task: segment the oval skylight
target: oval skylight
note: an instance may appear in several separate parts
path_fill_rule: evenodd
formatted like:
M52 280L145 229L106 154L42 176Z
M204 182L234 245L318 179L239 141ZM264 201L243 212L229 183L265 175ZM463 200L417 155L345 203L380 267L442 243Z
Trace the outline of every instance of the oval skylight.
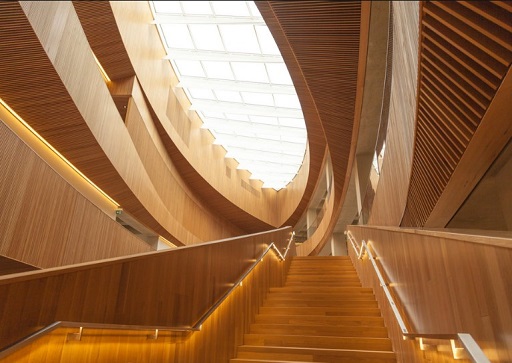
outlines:
M295 176L303 161L306 148L307 136L302 110L291 79L277 46L259 11L253 1L150 1L155 21L167 51L167 55L179 79L179 87L183 88L195 110L203 121L203 127L210 130L215 138L215 143L223 146L227 152L226 156L239 161L238 169L246 169L252 174L251 179L261 179L264 188L280 189L286 186Z

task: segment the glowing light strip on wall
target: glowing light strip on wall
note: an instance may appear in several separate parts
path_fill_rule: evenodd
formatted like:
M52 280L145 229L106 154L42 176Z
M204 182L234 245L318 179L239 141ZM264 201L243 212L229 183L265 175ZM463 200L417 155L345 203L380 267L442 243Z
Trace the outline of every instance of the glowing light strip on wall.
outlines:
M93 52L93 56L98 67L100 71L100 72L107 83L110 83L111 81L111 80L102 66L97 58Z
M107 194L102 190L88 178L59 152L40 135L24 120L11 108L0 98L0 104L6 109L27 129L39 140L64 162L74 171L101 194L111 202L117 207L121 206Z

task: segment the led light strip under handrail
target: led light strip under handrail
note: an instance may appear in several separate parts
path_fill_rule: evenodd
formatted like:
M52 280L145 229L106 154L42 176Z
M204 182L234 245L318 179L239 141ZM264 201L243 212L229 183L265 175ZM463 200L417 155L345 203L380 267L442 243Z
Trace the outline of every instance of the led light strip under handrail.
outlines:
M350 241L358 259L362 259L365 252L366 252L378 278L380 286L382 287L403 335L404 339L426 338L433 339L458 339L462 344L469 356L472 362L477 363L490 363L490 361L485 355L477 343L471 335L466 333L449 334L425 334L409 332L406 324L389 290L388 285L384 279L369 247L363 239L360 247L350 231L347 231L347 236Z
M270 244L261 255L251 266L215 304L201 316L201 318L192 326L175 327L161 326L152 326L130 325L92 323L61 321L57 321L6 347L0 351L0 360L12 353L29 344L33 341L45 335L58 328L80 328L79 333L76 334L80 339L84 328L93 329L130 330L140 330L155 331L153 339L158 338L158 331L185 332L189 332L200 331L203 323L222 303L236 288L242 286L242 281L263 259L267 255L270 250L274 250L278 258L282 261L286 259L292 242L294 238L295 232L292 232L283 255L273 241Z

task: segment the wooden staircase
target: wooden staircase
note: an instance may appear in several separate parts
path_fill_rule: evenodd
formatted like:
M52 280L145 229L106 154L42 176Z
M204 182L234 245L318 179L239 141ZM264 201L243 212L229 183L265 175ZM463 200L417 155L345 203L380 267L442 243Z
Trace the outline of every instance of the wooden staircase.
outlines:
M372 289L362 287L349 257L294 257L284 287L271 288L264 303L250 328L250 332L244 336L244 344L237 348L237 357L229 361L232 363L252 363L311 362L337 363L348 362L397 362Z

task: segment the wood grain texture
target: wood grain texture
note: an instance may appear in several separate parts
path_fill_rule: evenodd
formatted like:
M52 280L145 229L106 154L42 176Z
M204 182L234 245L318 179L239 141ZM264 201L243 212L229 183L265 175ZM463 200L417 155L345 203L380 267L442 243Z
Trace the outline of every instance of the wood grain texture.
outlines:
M2 173L0 180L0 254L37 267L46 268L150 251L150 246L127 230L88 200L85 196L66 181L4 124L0 121L0 169Z
M472 335L492 362L509 362L512 358L510 354L512 351L510 339L505 338L512 333L512 314L510 307L512 303L512 270L512 239L480 236L466 236L461 233L454 234L441 231L404 230L397 228L352 226L348 228L359 241L363 239L370 243L391 286L412 326L413 331L421 333L447 333L466 332ZM369 260L364 260L356 264L365 264L366 273L360 274L364 286L370 275ZM402 339L398 330L396 340ZM377 296L379 303L383 301Z
M279 230L166 251L152 252L133 256L21 274L0 278L0 294L5 297L0 303L0 343L2 347L56 321L69 321L112 324L154 326L193 326L208 309L224 294L264 251L272 240L281 252L286 248L290 233L290 227ZM267 256L272 259L277 257Z
M504 83L501 89L507 96L499 96L499 88L510 69L512 61L512 32L509 26L499 21L490 21L494 17L511 20L512 14L507 7L500 9L499 3L487 2L433 2L424 2L421 14L418 108L414 153L406 208L401 225L407 227L425 226L434 227L444 227L506 144L510 138L510 123L506 115L510 114L510 85ZM472 166L477 158L480 164ZM486 146L487 142L494 147Z
M3 2L1 16L5 25L1 53L5 54L0 91L5 101L50 143L87 176L117 201L126 210L150 229L179 245L227 237L240 232L232 223L221 219L196 199L191 202L187 195L193 193L179 185L175 188L177 200L189 200L188 204L182 206L189 214L189 218L203 219L204 230L194 225L193 230L184 228L181 222L183 211L172 213L160 197L162 190L157 190L148 173L99 71L87 40L71 3L29 2L20 4ZM15 45L24 44L21 51ZM26 72L27 67L35 72Z
M416 106L418 50L419 10L418 2L394 2L392 7L393 13L393 44L392 73L393 77L391 82L389 115L384 158L375 196L369 216L368 224L397 226L400 222L406 205L413 151Z
M169 62L163 60L165 52L156 26L148 26L153 20L148 4L140 2L112 2L113 21L117 22L124 45L136 72L137 77L154 117L155 124L169 155L185 181L195 193L220 215L247 231L263 230L283 225L287 216L280 217L276 190L261 189L261 182L249 179L250 173L236 169L238 162L225 158L226 151L220 146L211 144L214 139L210 132L201 128L202 122L194 111L188 111L190 104L182 88L177 87L178 81ZM280 204L297 204L303 193L299 192L289 193L288 198L280 198ZM302 176L296 183L299 190L304 182ZM106 4L97 3L92 5L99 9ZM308 163L304 167L307 175ZM95 16L91 9L90 16Z
M369 2L351 2L291 1L285 2L270 1L256 3L279 44L286 42L289 46L282 53L292 76L301 101L306 118L311 114L312 127L308 126L308 136L311 147L319 147L313 143L323 142L321 135L316 136L315 132L322 130L332 161L334 186L333 190L334 200L333 210L326 233L315 247L314 253L318 253L323 247L335 227L348 186L355 153L355 142L357 138L365 73L370 9ZM313 102L307 103L309 96ZM321 129L315 126L321 124Z
M244 280L243 285L235 290L204 323L201 330L185 337L160 330L158 340L148 340L147 336L155 331L131 331L84 329L81 341L66 341L67 333L76 333L78 329L62 328L44 336L31 344L1 360L3 362L65 362L69 361L78 362L117 362L126 361L143 363L148 362L181 362L202 363L207 362L224 363L235 355L235 347L240 344L269 289L283 285L285 275L292 259L282 262L270 253ZM293 246L289 256L294 255Z

